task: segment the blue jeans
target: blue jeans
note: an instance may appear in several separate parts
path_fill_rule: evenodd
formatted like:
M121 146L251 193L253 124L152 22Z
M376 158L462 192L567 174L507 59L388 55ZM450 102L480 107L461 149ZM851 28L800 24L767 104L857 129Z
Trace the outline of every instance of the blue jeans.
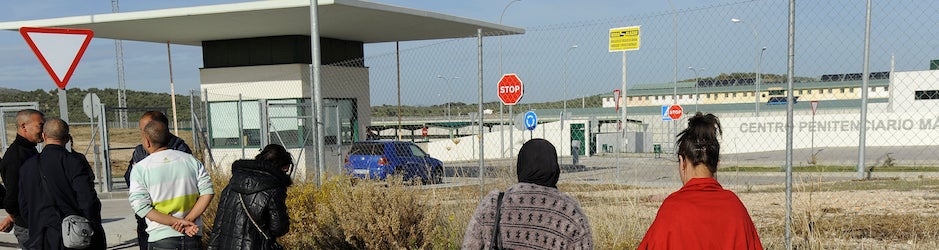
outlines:
M183 236L176 237L171 237L163 239L153 242L149 242L148 249L153 250L179 250L198 249L202 249L201 236L195 236L191 237Z

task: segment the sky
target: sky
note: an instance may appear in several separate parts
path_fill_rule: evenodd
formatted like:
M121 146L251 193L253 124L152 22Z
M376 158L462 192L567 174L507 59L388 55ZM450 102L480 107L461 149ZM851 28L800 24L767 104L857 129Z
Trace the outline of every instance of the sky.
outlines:
M642 25L642 49L629 52L629 84L665 84L695 77L686 67L706 68L697 72L702 78L733 72L754 72L760 47L768 47L760 61L763 73L781 75L787 73L788 0L687 0L653 1L593 0L589 1L523 0L511 4L502 21L507 25L524 28L525 35L504 37L505 71L519 74L526 84L524 102L554 101L611 92L621 85L621 56L607 51L605 34L609 28ZM796 7L796 75L812 77L829 74L862 72L865 2L853 0L799 1ZM477 94L475 38L401 42L403 105L426 105L444 103L446 98L465 103L475 103ZM925 0L875 1L873 5L870 71L875 72L891 70L890 58L896 56L896 70L928 70L928 60L939 58L939 32L932 24L939 23L939 3ZM17 32L0 30L0 87L27 90L55 88L53 82ZM156 92L170 92L166 44L124 41L125 76L127 89ZM0 22L111 13L111 1L75 1L59 0L25 1L0 0ZM94 39L69 83L70 88L117 88L113 39ZM498 23L500 13L511 0L440 1L436 0L376 0L381 3ZM394 104L394 43L365 45L366 65L370 70L372 105ZM202 49L196 46L172 45L173 75L177 94L198 88ZM484 102L495 101L495 85L500 76L493 37L484 40L484 90ZM120 1L120 10L124 12L240 2L219 0L186 1L165 0L161 1ZM462 77L443 89L437 75ZM744 19L746 25L730 23L731 18ZM575 51L569 49L573 44L580 45Z
M520 27L530 27L621 16L638 13L666 12L670 7L667 1L636 1L604 0L590 1L526 0L512 3L503 19L504 24ZM0 30L0 87L27 90L55 88L53 82L17 32ZM169 71L165 44L123 41L125 72L125 82L127 89L169 93ZM15 21L109 13L113 10L109 1L79 1L61 0L21 1L1 0L0 21ZM114 42L108 39L93 39L67 87L88 88L117 88L117 75L115 67ZM497 22L503 9L510 1L498 0L460 1L411 0L377 0L376 2L493 22ZM199 88L198 68L202 66L200 48L194 46L172 45L171 49L173 64L173 75L177 93ZM124 12L240 2L245 1L205 0L196 1L163 0L159 1L119 1L120 11ZM366 55L390 53L394 49L392 44L375 44L367 46ZM679 9L722 1L699 1L675 0L675 7ZM409 43L401 43L402 48L421 46L420 42Z

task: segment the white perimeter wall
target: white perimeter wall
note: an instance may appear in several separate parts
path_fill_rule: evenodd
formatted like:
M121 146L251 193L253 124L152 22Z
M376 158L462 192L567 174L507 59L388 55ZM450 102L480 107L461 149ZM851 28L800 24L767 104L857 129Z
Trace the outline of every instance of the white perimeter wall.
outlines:
M433 157L445 161L470 161L479 159L479 137L475 135L470 136L456 137L452 140L443 140L433 141L426 144L426 151ZM535 138L542 138L551 142L558 151L558 154L562 156L570 156L570 124L586 124L587 120L573 120L565 122L564 126L569 129L561 131L561 127L560 122L556 122L539 124L531 134ZM529 131L525 131L515 130L513 141L509 141L508 131L504 132L505 139L506 143L505 147L505 158L510 158L516 156L522 145L530 139L530 135ZM488 132L483 134L484 142L485 159L495 159L501 157L500 135L499 131L494 129L494 132ZM470 129L477 131L479 127L467 127L460 130L467 131ZM514 151L510 151L510 143L514 145ZM589 134L584 136L589 139Z

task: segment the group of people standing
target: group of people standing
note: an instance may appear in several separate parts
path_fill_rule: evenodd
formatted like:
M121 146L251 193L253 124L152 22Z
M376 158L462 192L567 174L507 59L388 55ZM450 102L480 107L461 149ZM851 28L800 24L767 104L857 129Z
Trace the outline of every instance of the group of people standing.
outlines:
M72 140L67 122L57 118L46 119L38 110L26 109L16 114L16 138L0 160L0 173L4 186L0 186L3 207L9 215L0 222L0 231L8 232L12 229L22 249L64 249L61 224L64 217L76 214L88 219L93 232L89 249L104 249L107 245L101 218L101 203L94 188L94 174L85 156L67 147ZM502 192L495 190L483 198L469 222L462 245L463 249L592 249L594 245L587 216L575 198L558 190L557 185L561 173L555 147L544 139L534 139L525 143L519 153L517 163L518 182ZM666 197L638 249L763 249L759 237L746 208L734 193L721 187L714 177L719 162L721 125L716 115L698 113L689 119L688 127L678 134L677 147L678 170L684 187ZM135 150L124 178L129 184L129 201L138 221L138 243L141 249L202 249L202 215L214 196L213 183L203 164L191 154L191 150L182 139L169 133L167 116L157 111L149 111L140 120L141 143ZM263 148L254 160L240 160L233 163L231 180L221 193L208 249L277 249L276 238L287 233L290 223L286 205L286 190L292 183L289 173L294 165L291 155L283 146L272 144ZM41 154L36 146L44 142Z
M678 134L677 145L678 170L683 187L666 198L637 249L763 249L755 227L745 206L733 192L722 188L715 178L720 156L720 146L719 139L722 129L718 118L712 114L698 113L689 119L687 128ZM555 146L543 139L534 139L525 143L520 150L517 160L518 183L511 186L503 192L495 189L482 199L470 221L464 236L462 249L593 249L594 245L588 219L576 199L558 190L557 185L560 173Z
M101 218L101 203L94 188L94 174L85 156L68 148L72 139L67 122L57 118L46 119L42 112L32 109L18 111L16 118L16 138L0 160L0 175L4 185L0 187L3 207L9 215L0 222L0 231L8 232L12 230L21 249L68 249L63 245L62 222L66 216L77 215L87 219L91 229L90 244L84 249L105 249L107 245ZM202 216L214 195L212 181L203 164L191 154L191 150L182 139L170 133L166 116L159 111L148 111L140 119L141 144L136 147L125 175L129 188L129 201L138 221L138 244L141 249L202 249ZM278 246L275 238L286 234L289 228L289 218L285 207L286 188L293 183L287 173L293 168L292 157L283 146L273 144L266 146L254 160L239 160L233 165L231 182L222 193L208 249L266 249ZM36 146L44 142L41 153Z

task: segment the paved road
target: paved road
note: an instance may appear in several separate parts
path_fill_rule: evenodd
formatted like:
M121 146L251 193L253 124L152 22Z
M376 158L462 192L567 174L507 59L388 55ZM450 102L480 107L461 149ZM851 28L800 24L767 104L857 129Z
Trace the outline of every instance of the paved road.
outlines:
M115 192L112 197L105 197L101 200L102 204L102 218L104 230L107 235L107 241L110 249L136 249L136 223L128 202L126 198L126 192ZM11 233L0 233L0 248L5 249L17 249L15 236ZM7 216L5 212L0 212L3 217Z
M612 157L596 157L582 158L576 166L572 165L569 158L563 159L561 181L588 183L610 183L631 185L645 187L673 187L677 189L681 186L677 169L678 163L672 157L652 158L646 156L638 157L626 157L620 156ZM767 185L784 184L786 177L784 172L724 172L719 170L716 176L723 186L728 188ZM764 153L758 154L734 155L726 158L723 164L750 166L782 166L785 162L785 154ZM448 186L465 184L469 185L478 183L478 163L458 163L448 165L447 177ZM856 178L857 174L852 172L836 173L817 173L795 172L793 176L793 184L820 182L851 180ZM873 177L939 177L939 172L875 172ZM510 160L497 161L486 161L485 171L491 173L504 172L514 172L513 165ZM846 156L848 149L838 150L838 158L833 157L829 158L833 161L850 161L851 156ZM856 157L856 150L853 157Z

